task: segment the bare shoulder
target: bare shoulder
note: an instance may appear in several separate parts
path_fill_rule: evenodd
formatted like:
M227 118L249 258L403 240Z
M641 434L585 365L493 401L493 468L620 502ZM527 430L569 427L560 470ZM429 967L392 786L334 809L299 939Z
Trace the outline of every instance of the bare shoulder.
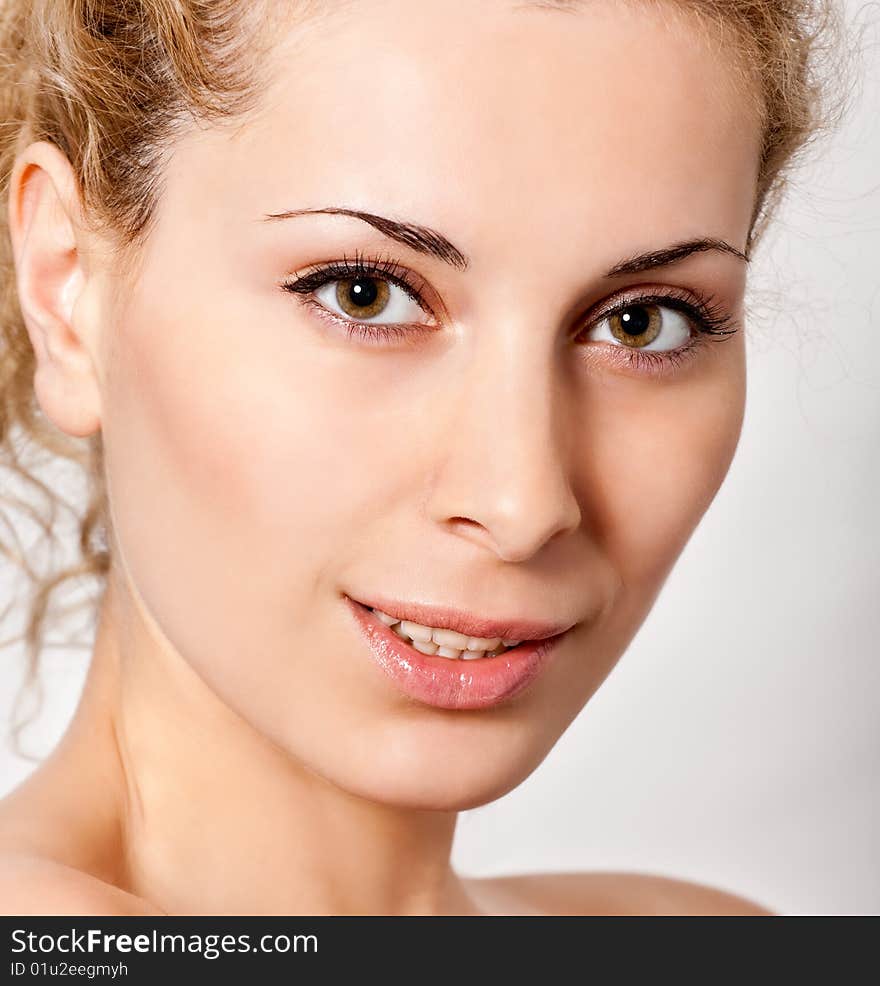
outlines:
M480 881L482 898L494 909L512 914L579 915L656 915L771 916L775 913L753 901L723 889L695 882L658 875L616 871L541 873L488 878Z
M50 859L16 852L0 851L0 915L158 915L163 913L142 899L84 872Z

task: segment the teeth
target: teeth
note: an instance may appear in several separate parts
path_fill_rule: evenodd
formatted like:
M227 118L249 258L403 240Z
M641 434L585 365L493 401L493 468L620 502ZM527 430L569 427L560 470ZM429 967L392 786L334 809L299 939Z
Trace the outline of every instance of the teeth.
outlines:
M435 629L432 630L432 637L434 641L442 646L459 650L464 650L468 648L468 644L469 638L465 635L450 629Z
M437 656L453 659L459 659L463 651L455 648L440 646L436 652Z
M490 656L498 656L510 647L517 646L521 641L512 639L471 637L447 628L433 628L410 621L400 619L377 609L371 610L381 622L393 629L394 632L421 653L443 657L452 660L472 660Z
M410 637L414 641L428 643L432 641L432 628L420 625L416 623L403 620L397 629L400 634Z

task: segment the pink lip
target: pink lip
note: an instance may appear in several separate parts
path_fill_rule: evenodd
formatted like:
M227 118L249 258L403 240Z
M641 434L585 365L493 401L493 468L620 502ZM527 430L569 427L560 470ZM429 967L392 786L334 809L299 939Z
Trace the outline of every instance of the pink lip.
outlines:
M465 661L422 654L403 640L364 605L345 595L346 602L353 613L367 642L370 656L404 694L427 705L449 709L481 709L496 705L523 691L549 663L570 626L546 639L528 640L498 656ZM472 636L501 636L501 633L473 633ZM514 634L504 633L505 639L523 639ZM514 622L504 625L505 630L516 627ZM403 615L397 607L393 615ZM451 625L438 622L429 625Z
M468 636L487 638L497 638L526 641L543 640L561 634L573 626L575 622L557 623L518 618L493 621L470 613L445 607L439 607L416 603L398 601L380 597L372 597L368 599L358 598L361 605L382 611L403 619L425 626L450 628Z

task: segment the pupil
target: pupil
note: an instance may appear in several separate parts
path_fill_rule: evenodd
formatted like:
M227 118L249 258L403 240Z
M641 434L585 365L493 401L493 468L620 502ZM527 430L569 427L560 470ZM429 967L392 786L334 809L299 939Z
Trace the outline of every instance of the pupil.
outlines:
M349 291L350 300L355 304L360 306L367 307L371 305L376 300L378 293L375 283L372 279L366 278L358 278L352 282Z
M650 323L650 317L643 306L634 306L621 314L620 319L623 327L627 334L636 336L644 333Z

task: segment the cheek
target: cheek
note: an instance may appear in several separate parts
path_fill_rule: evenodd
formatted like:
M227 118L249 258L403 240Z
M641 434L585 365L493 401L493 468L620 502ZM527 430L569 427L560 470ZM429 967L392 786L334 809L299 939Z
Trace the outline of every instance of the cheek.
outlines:
M369 438L356 413L355 390L345 389L308 349L284 345L266 327L278 321L277 314L226 298L216 307L194 300L190 319L185 299L176 298L172 316L153 307L131 308L119 326L117 354L111 377L104 439L114 523L125 564L163 632L193 664L210 660L212 677L222 673L222 653L233 657L260 647L267 660L294 629L302 630L319 587L335 573L331 570L349 533L346 526L358 476L367 490Z
M595 536L603 542L604 549L629 589L639 586L646 600L658 589L717 493L729 469L741 431L745 400L745 373L742 355L729 351L713 371L672 385L624 387L611 401L604 402L600 413L605 424L590 433L598 444L586 457L595 472L584 480L594 484Z

